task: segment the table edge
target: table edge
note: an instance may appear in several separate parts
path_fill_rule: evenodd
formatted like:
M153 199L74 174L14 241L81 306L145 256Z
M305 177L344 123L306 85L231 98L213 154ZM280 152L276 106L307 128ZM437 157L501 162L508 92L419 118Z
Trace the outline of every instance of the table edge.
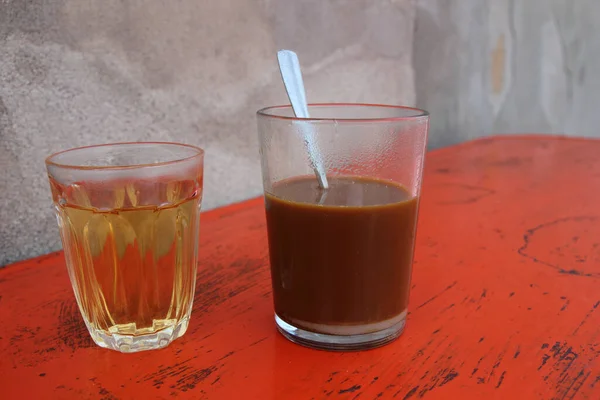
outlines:
M427 154L432 155L444 153L448 151L456 150L463 147L483 143L501 140L558 140L581 141L599 141L600 139L580 136L569 136L565 134L551 134L531 133L529 134L495 134L487 136L475 138L428 151ZM263 202L263 195L224 205L205 211L201 213L201 223L216 220L225 217L230 214L257 206ZM34 262L39 264L44 259L58 257L63 251L62 249L57 251L52 252L0 266L0 273L6 269L16 267Z

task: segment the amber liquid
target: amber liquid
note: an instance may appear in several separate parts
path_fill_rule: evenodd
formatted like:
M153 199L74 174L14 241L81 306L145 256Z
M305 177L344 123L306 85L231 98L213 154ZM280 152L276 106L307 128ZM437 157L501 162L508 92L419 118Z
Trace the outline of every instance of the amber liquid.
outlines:
M330 327L340 326L375 327L382 321L390 321L406 312L407 306L419 199L413 196L402 186L385 181L359 177L340 178L330 178L330 187L324 195L314 178L299 178L281 182L274 186L272 192L266 194L266 210L275 311L278 317L294 326L323 333L337 332ZM352 333L366 333L358 329Z
M125 182L107 187L100 183L95 185L82 183L64 187L51 179L51 183L68 269L77 300L84 318L92 335L99 330L107 335L117 334L134 336L152 334L176 325L189 317L193 298L197 261L197 243L201 194L193 182L145 183Z

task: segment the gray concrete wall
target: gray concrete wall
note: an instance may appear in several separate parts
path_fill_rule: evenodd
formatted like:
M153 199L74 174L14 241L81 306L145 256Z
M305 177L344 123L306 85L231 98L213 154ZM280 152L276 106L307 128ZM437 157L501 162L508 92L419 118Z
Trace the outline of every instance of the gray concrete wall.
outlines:
M413 63L415 70L417 104L432 112L430 144L435 147L451 144L492 133L520 133L527 132L560 133L584 136L600 136L600 3L596 0L417 0Z
M432 112L431 145L437 147L492 133L549 132L600 137L596 127L600 122L600 4L595 0L234 0L205 1L189 0L7 0L0 2L0 169L0 265L60 248L60 244L51 207L43 160L49 153L69 147L118 141L167 140L198 144L206 149L205 209L257 195L261 191L254 113L259 107L287 102L276 67L275 53L278 48L294 48L301 57L310 102L340 101L415 104Z
M5 173L0 175L0 265L60 248L43 159L52 152L69 147L117 141L162 140L180 141L201 146L206 149L205 209L261 194L261 185L254 113L260 107L287 102L277 69L275 51L284 47L295 49L301 57L309 101L357 101L413 104L415 100L414 79L411 63L415 11L411 1L355 0L229 0L209 1L187 0L9 0L0 2L0 167Z

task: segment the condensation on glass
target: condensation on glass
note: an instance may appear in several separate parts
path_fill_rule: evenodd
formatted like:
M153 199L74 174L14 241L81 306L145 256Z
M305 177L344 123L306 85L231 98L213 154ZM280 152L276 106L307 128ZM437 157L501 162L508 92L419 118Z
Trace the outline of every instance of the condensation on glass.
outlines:
M310 119L296 119L290 106L271 107L258 111L258 127L276 324L280 332L291 341L318 348L342 350L363 349L387 343L400 335L406 320L419 200L429 121L428 112L414 108L380 105L356 104L321 104L309 106ZM315 161L326 171L329 188L322 189L315 175Z

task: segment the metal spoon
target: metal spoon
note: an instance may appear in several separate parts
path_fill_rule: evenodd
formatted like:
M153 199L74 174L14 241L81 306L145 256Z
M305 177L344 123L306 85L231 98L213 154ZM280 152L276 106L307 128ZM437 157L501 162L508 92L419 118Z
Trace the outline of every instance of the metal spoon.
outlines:
M277 54L281 75L294 113L297 118L310 118L303 81L298 58L295 52L288 50L280 50ZM305 145L308 152L311 164L317 178L319 184L322 189L328 189L328 183L322 157L316 143L314 128L311 124L300 122L300 129L303 135Z

